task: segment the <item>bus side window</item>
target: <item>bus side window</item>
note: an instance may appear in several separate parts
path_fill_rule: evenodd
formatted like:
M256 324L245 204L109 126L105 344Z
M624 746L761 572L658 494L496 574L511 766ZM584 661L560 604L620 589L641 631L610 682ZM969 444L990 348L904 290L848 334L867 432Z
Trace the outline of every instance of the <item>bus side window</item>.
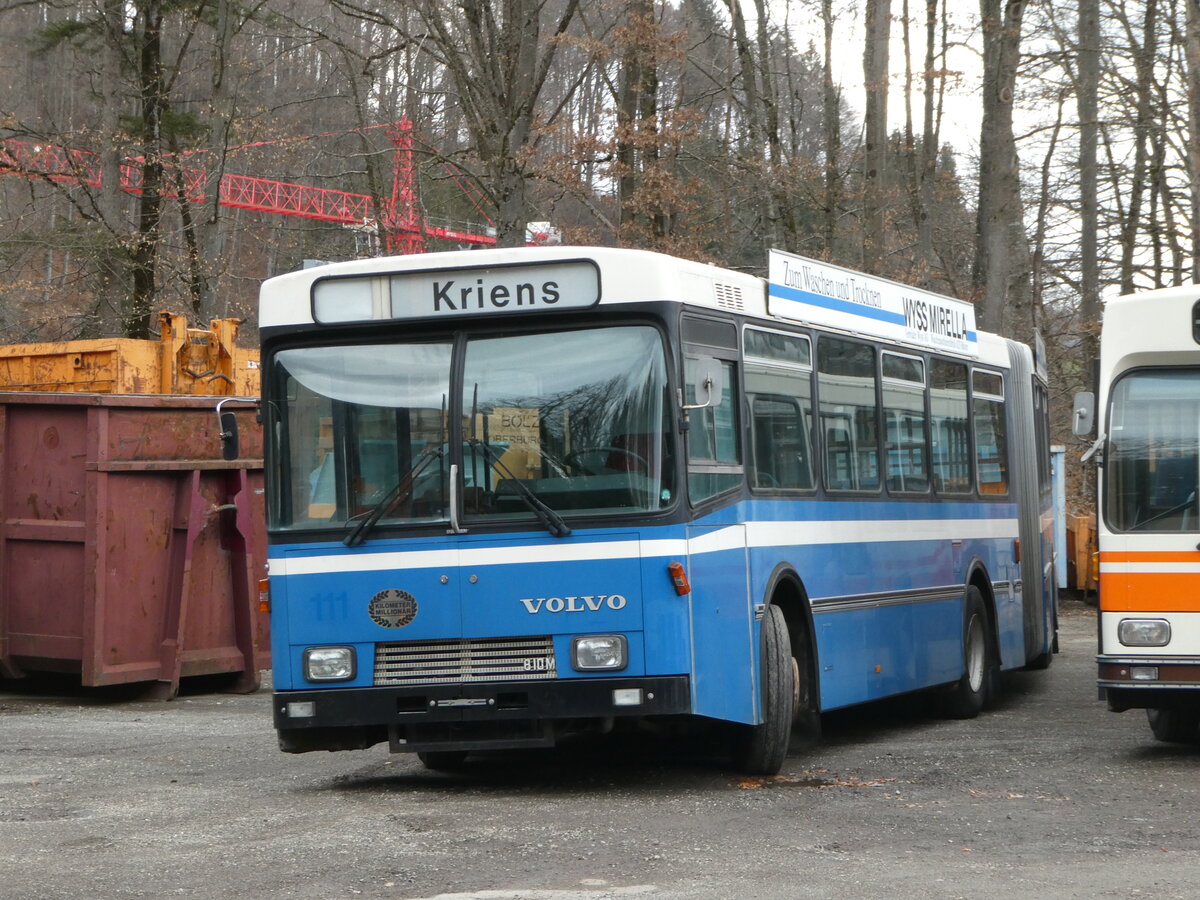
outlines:
M753 482L756 487L807 490L813 488L808 437L808 417L797 401L790 397L775 395L757 395L750 400L751 408L754 470Z
M969 432L968 372L965 364L935 358L930 365L930 400L933 444L932 463L935 489L942 493L967 493L971 491L971 462Z
M820 414L825 443L825 483L829 490L878 491L880 478L875 356L873 348L868 345L822 336L818 343L818 375Z
M1007 441L1002 375L976 370L973 374L973 404L976 452L976 468L979 492L985 495L1006 495L1008 491L1008 476Z
M810 372L795 368L747 363L746 380L751 429L753 471L750 478L755 488L809 490L814 487L811 454L811 389Z
M881 361L883 384L882 393L885 425L884 430L886 475L889 492L928 492L930 484L927 450L928 427L925 402L925 368L923 359L884 352Z

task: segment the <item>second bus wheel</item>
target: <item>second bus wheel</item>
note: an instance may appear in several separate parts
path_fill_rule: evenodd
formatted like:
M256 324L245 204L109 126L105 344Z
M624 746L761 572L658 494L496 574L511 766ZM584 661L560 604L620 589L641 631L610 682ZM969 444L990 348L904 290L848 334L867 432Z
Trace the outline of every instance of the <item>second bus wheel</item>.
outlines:
M779 772L786 757L790 739L793 709L796 691L793 681L795 669L793 665L790 640L783 612L778 606L770 605L761 624L761 699L763 718L762 724L751 726L739 726L735 744L734 761L739 769L748 774L773 775Z
M1200 710L1188 708L1177 709L1173 708L1148 708L1146 711L1149 724L1155 738L1160 741L1174 743L1189 743L1197 740L1200 735Z
M952 688L945 706L945 714L952 718L973 718L981 711L988 696L989 684L996 679L993 635L982 596L978 588L969 585L964 598L963 650L964 671L962 677Z

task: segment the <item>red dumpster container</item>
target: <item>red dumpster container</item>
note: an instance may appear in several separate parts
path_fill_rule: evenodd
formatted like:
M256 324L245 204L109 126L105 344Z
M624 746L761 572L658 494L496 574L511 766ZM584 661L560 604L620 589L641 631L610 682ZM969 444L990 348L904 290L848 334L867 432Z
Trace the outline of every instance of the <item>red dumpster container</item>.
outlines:
M79 672L84 687L155 681L159 694L174 697L182 677L233 673L238 690L255 690L260 669L269 667L268 622L258 603L257 580L264 575L266 549L262 491L261 431L252 406L230 403L223 408L238 414L242 459L223 461L213 397L0 392L0 676L19 677L37 672Z

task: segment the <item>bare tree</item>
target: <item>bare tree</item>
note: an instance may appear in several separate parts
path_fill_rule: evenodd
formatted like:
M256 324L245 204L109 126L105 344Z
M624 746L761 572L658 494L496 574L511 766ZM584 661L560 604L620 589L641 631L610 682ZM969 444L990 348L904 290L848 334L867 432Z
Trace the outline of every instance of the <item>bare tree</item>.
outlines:
M944 72L940 77L936 68L938 31L938 14L939 0L926 0L925 35L926 52L924 57L922 135L918 192L919 198L918 223L918 264L920 268L920 283L928 288L932 283L931 270L934 266L935 252L931 217L937 168L937 157L940 140L941 110L940 93L944 88L945 81ZM942 45L944 49L946 22L943 16Z
M1019 163L1013 129L1013 108L1024 4L1019 0L980 0L983 40L983 109L980 144L978 211L974 283L980 295L981 328L1029 340L1033 332L1029 255L1024 226Z
M1100 318L1098 242L1098 188L1097 165L1098 106L1100 46L1099 0L1078 0L1078 79L1077 102L1079 122L1080 264L1080 295L1079 314L1090 345L1085 348L1086 358L1096 356Z
M832 0L821 0L821 17L824 38L822 114L823 118L824 160L823 234L825 254L833 256L841 199L841 95L833 73L833 61L835 20L832 8Z
M887 148L887 113L891 0L867 0L865 15L865 43L863 68L866 93L864 113L863 186L863 225L862 266L866 271L879 272L883 270L883 257L885 253L885 198L886 194L884 164Z
M506 0L497 4L480 0L417 0L413 5L425 31L417 37L423 50L433 56L448 72L487 178L482 182L496 211L497 245L518 247L525 242L528 213L526 201L534 149L540 137L536 121L539 97L567 30L578 9L579 0L566 0L548 32L543 34L543 0Z
M625 227L639 225L639 211L636 199L641 178L653 166L658 154L658 94L659 84L656 53L657 33L652 0L628 0L625 27L620 33L622 47L620 72L618 77L616 156L621 225ZM662 211L652 214L651 232L659 238L665 234L666 225Z
M1187 121L1190 139L1187 144L1187 170L1191 187L1190 196L1190 208L1191 278L1194 283L1200 283L1200 0L1185 0L1186 6L1185 42L1186 70Z
M1139 227L1142 219L1146 190L1149 185L1148 168L1150 161L1152 132L1157 126L1154 107L1155 57L1158 38L1156 21L1158 10L1156 0L1147 0L1144 7L1141 41L1139 46L1131 26L1126 22L1127 33L1133 47L1135 71L1134 91L1136 98L1136 121L1134 127L1135 157L1128 187L1128 212L1122 229L1121 288L1125 294L1135 289L1135 270L1138 263L1135 257Z

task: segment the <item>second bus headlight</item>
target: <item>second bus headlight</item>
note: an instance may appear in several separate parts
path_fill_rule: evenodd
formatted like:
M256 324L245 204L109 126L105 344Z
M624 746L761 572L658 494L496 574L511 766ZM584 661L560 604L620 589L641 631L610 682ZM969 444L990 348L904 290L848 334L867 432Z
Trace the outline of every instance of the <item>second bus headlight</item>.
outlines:
M1134 647L1155 647L1168 645L1171 637L1171 629L1168 621L1161 619L1122 619L1118 626L1118 639L1122 645Z
M627 640L624 635L589 635L575 638L572 643L572 666L579 671L621 671L627 666L628 660Z

